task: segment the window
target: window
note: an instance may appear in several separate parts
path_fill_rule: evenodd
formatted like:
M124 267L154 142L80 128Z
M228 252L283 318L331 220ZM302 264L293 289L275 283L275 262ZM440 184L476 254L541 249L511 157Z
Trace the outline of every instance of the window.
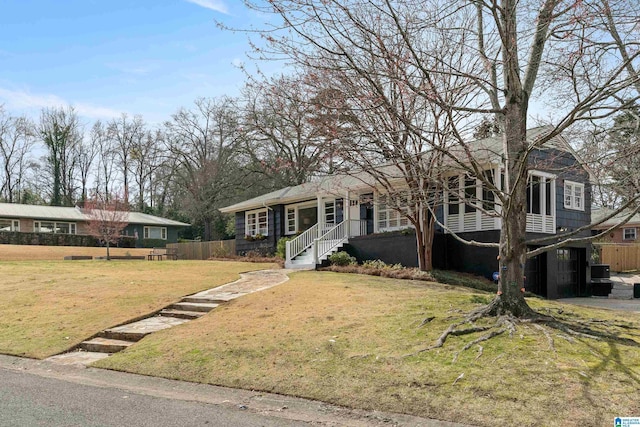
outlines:
M268 213L266 208L258 210L250 211L245 213L245 234L250 236L254 236L258 235L267 236L268 234Z
M449 177L448 182L448 211L449 215L455 215L459 214L459 179L456 175L455 177Z
M553 177L540 174L530 174L527 186L527 196L526 194L527 210L527 214L536 214L550 216L554 216L553 201L553 194L555 187Z
M7 219L0 219L0 231L20 231L20 222L19 220Z
M495 195L491 188L487 183L483 183L482 188L482 195L483 209L488 212L495 210ZM491 186L496 186L493 177L493 173L490 169L485 172L485 178L487 182L491 184Z
M297 231L296 221L297 215L297 209L294 207L287 207L286 210L286 234L295 234Z
M634 226L634 228L623 228L623 240L636 240L637 238L637 230Z
M144 229L144 239L157 239L166 240L167 238L167 231L166 227L145 226Z
M326 201L325 204L325 223L328 224L335 224L335 215L336 211L335 206L335 201Z
M465 198L465 213L471 213L476 211L475 205L477 200L476 185L476 179L467 177L464 182L465 184L464 192Z
M399 208L404 211L406 210L409 204L409 199L407 193L400 193L395 198L395 200L390 200L388 195L380 195L378 199L377 212L377 223L379 231L386 231L395 229L404 228L409 226L409 221L407 217L399 212L397 208Z
M582 184L570 181L565 181L564 188L564 207L568 209L584 210L584 184Z
M74 223L63 222L41 221L34 221L34 232L39 233L69 234L76 234L76 224Z

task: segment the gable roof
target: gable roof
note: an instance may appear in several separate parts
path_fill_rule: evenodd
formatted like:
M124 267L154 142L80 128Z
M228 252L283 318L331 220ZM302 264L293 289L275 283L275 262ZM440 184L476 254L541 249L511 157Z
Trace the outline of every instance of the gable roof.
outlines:
M316 198L318 194L345 195L347 189L354 190L369 187L374 184L374 179L363 170L350 175L329 175L301 185L287 187L219 209L222 213L231 213L257 209L272 205L290 203ZM490 163L501 160L503 149L503 141L501 136L495 136L472 141L466 145L479 163ZM579 161L578 155L561 135L556 135L547 142L541 149L553 148L571 153ZM527 130L527 140L532 143L542 136L554 130L554 126L541 126ZM462 146L456 145L450 149L454 156L458 154L463 159L466 155ZM396 166L387 164L378 166L381 168L388 168L391 172Z
M77 207L62 207L4 203L0 203L0 218L24 218L44 220L54 220L76 222L85 222L89 220L89 216L84 213ZM167 226L190 226L190 224L138 212L128 212L128 223L135 224Z
M633 211L622 211L610 219L592 228L596 229L606 229L619 224ZM611 215L614 211L608 208L592 208L592 222L597 222L609 215ZM631 217L629 221L622 225L621 227L637 225L640 225L640 211Z

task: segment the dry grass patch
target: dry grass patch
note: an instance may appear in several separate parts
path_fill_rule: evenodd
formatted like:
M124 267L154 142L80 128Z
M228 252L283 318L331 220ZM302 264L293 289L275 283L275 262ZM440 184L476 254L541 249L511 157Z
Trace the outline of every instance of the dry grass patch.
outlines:
M41 358L56 354L109 327L157 310L177 300L182 296L237 280L239 272L275 267L271 264L253 264L237 262L190 261L153 262L141 261L22 261L18 262L0 262L0 295L0 353Z
M10 245L0 244L0 261L24 261L47 260L63 260L65 256L76 255L99 256L106 256L106 248L102 247L55 246L21 245ZM125 256L129 254L133 256L140 256L149 254L151 249L145 248L110 248L110 254L113 256Z
M504 334L458 355L455 363L456 352L480 334L450 338L443 348L405 357L435 340L449 324L462 318L465 313L490 299L489 294L442 285L327 272L295 273L289 282L266 291L246 296L214 311L201 319L152 335L125 351L98 362L97 366L172 378L301 396L353 407L393 411L481 425L568 425L597 426L609 424L614 416L640 414L637 397L640 392L640 352L638 347L565 335L553 330L546 330L555 342L552 350L546 334L533 325L521 325L514 337ZM565 306L555 302L531 301L539 310L548 310L561 317L617 321L621 313ZM640 326L640 315L625 313L626 323L633 328ZM621 327L615 332L640 341L637 330Z

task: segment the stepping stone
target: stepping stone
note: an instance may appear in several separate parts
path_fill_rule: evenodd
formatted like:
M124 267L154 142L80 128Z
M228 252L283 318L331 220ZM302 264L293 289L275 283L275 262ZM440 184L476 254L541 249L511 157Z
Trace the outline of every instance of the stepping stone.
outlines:
M100 352L80 351L75 351L66 353L50 357L45 360L62 365L88 365L94 362L105 358L109 356L109 354Z
M195 319L201 317L207 313L205 312L192 311L178 310L165 309L160 312L160 316L168 317L172 317L184 319Z
M240 296L246 294L234 293L236 294L220 292L222 293L215 293L199 295L198 294L182 298L183 302L197 302L222 303L227 302L232 300Z
M102 338L98 337L92 339L88 341L85 341L80 344L80 348L89 352L114 353L118 352L125 349L135 343L134 342L114 339Z
M105 330L102 334L111 338L134 341L138 341L148 334L182 324L188 321L187 319L183 319L168 317L154 316L131 323Z
M169 308L174 310L193 311L204 312L208 312L220 305L216 303L190 302L179 302L181 303L172 304Z

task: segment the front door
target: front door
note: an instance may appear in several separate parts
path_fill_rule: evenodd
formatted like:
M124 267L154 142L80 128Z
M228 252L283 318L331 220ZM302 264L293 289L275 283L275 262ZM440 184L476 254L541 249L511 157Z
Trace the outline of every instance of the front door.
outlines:
M349 199L349 205L350 231L350 235L353 237L359 236L365 234L360 224L360 205L358 199Z
M373 193L369 193L360 195L360 219L366 221L366 234L372 234L374 230L374 220Z
M317 215L317 206L310 206L312 207L300 208L298 210L298 220L297 229L300 232L305 231L317 223L318 218Z

